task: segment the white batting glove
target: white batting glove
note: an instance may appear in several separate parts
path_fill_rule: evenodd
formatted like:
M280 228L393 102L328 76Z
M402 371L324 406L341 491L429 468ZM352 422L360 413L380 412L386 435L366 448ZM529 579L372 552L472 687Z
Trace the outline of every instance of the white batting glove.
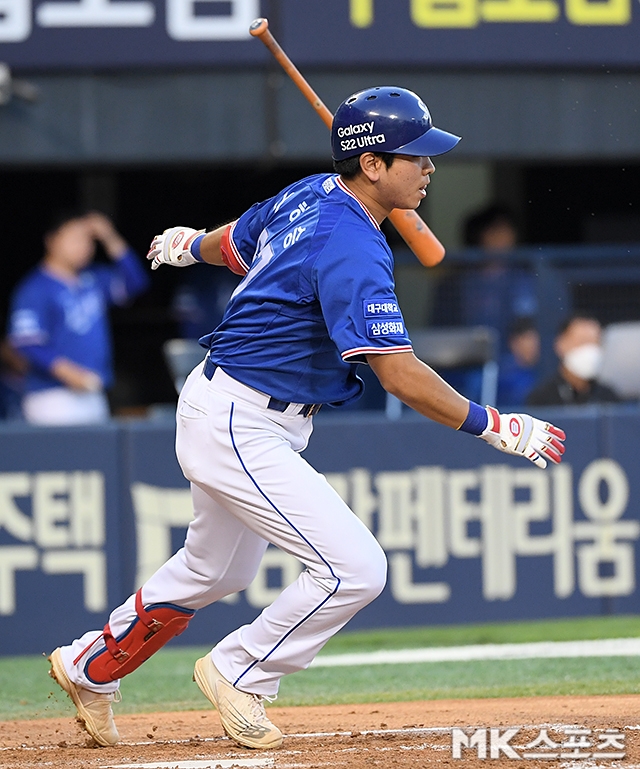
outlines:
M547 466L546 458L556 464L560 463L565 449L563 442L566 438L564 431L547 422L542 421L526 414L500 414L494 407L486 406L489 420L487 428L479 437L497 449L509 454L524 456L539 467L543 468Z
M151 268L153 270L166 263L176 267L185 267L199 262L190 251L190 247L195 238L205 230L196 230L186 227L173 227L154 237L146 258L152 261Z

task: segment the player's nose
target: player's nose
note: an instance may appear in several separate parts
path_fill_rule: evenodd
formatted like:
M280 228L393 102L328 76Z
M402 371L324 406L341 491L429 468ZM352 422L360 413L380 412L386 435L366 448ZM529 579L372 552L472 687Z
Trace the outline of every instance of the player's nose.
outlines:
M423 174L428 175L432 174L435 170L435 166L432 161L430 157L424 157L422 165Z

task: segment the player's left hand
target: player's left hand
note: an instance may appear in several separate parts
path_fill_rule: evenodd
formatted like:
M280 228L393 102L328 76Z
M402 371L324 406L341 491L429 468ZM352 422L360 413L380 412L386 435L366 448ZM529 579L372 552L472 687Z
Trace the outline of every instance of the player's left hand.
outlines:
M560 463L565 450L563 442L566 438L564 431L547 422L538 419L526 414L500 414L494 407L486 406L489 419L487 428L479 437L497 449L506 453L524 456L539 467L543 468L547 466L547 459L556 464Z
M178 267L185 267L199 262L191 253L190 246L193 240L205 230L195 230L191 228L178 226L166 230L160 235L154 237L146 258L152 261L151 268L153 270L166 263Z

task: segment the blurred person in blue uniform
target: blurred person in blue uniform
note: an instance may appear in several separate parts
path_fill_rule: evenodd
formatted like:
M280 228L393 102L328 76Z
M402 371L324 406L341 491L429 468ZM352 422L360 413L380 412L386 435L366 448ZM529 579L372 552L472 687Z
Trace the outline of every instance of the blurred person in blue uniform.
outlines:
M553 375L539 384L530 394L527 399L527 406L547 405L577 405L593 403L618 402L620 399L613 390L597 381L603 358L601 343L602 327L596 318L583 314L575 314L564 321L559 328L554 344L554 349L559 359L558 369Z
M463 240L466 247L481 251L482 261L473 263L463 270L454 270L446 274L437 290L436 307L434 314L434 326L488 326L498 331L499 357L503 357L512 378L515 374L513 353L508 343L508 334L511 326L523 318L528 319L535 315L537 308L534 278L531 273L510 263L512 253L518 244L518 232L514 217L508 209L498 205L491 205L472 214L464 223ZM478 366L449 369L443 373L445 380L466 397L475 401L481 399L483 374ZM523 394L509 391L509 398L517 396L517 400L501 400L498 392L498 403L513 405L524 405ZM528 380L531 373L522 375Z
M437 325L489 326L498 332L498 357L504 357L507 364L510 351L508 343L509 328L521 318L533 318L537 312L537 301L534 276L527 270L512 263L513 253L518 244L519 236L514 217L508 209L498 205L492 205L474 213L465 221L463 236L465 246L478 252L482 261L469 264L464 270L454 272L444 280L439 290L435 317ZM476 368L470 370L465 368L447 372L445 379L457 390L472 400L478 400L481 396L482 373Z
M22 420L21 403L25 379L29 366L27 360L12 347L6 338L0 340L0 420Z
M9 342L28 362L22 407L25 419L34 425L71 425L100 423L109 419L109 409L105 391L113 382L111 338L108 311L109 304L123 305L147 288L148 278L141 262L107 217L99 213L66 212L56 216L45 236L45 254L43 260L18 284L12 296L9 324ZM112 264L92 265L97 243L102 246Z
M516 318L536 316L537 308L534 278L527 270L510 264L510 258L518 243L518 231L512 214L504 207L492 205L470 216L465 223L464 234L465 245L471 248L478 248L486 254L486 259L479 269L470 271L462 278L461 295L462 321L466 325L486 325L497 329L500 336L501 349L506 352L508 329Z
M497 402L498 406L524 406L528 395L536 384L539 376L538 365L540 358L540 335L532 319L525 317L515 319L510 328L507 341L509 350L501 356L499 363Z
M480 210L469 216L466 220L464 226L464 241L467 246L474 247L479 247L489 252L496 253L504 253L513 250L518 242L518 231L512 213L504 207L494 204Z

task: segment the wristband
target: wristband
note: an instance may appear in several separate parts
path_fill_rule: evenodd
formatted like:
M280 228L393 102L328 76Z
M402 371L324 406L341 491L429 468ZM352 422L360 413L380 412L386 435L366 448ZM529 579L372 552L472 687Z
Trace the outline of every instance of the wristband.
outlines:
M482 434L486 429L488 425L488 415L486 409L475 402L469 401L469 411L467 417L458 429L458 430L478 436Z
M204 263L204 260L201 255L200 251L200 247L202 239L204 238L206 233L201 233L193 240L189 246L189 250L192 256L199 262Z

